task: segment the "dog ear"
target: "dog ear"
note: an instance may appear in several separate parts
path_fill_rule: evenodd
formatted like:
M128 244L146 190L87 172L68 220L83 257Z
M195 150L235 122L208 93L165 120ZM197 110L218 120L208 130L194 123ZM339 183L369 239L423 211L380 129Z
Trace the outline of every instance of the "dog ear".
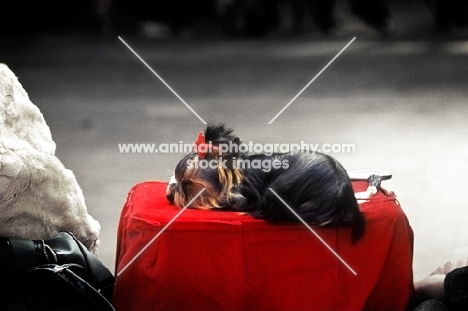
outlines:
M166 189L166 197L171 204L174 204L174 197L177 184L172 183L169 183Z
M223 124L213 125L211 124L206 127L205 132L205 141L208 143L223 142L227 142L231 141L236 137L231 133L234 133L232 129L228 128Z
M242 158L243 155L240 149L241 143L239 137L234 137L232 141L226 142L220 142L216 144L216 148L213 156L218 159L222 159L225 166L231 169L235 167L235 160Z
M338 185L337 195L337 199L335 205L336 210L338 218L342 224L351 226L352 237L351 238L353 244L359 240L365 233L366 222L364 216L360 210L352 187L351 183L343 178L343 179Z
M203 190L203 192L190 204L189 208L207 209L220 207L219 200L219 194L215 190L210 183L202 179L196 178L186 178L188 179L181 180L181 182L175 186L176 188L174 195L174 204L182 208L186 206L193 198Z
M234 168L234 159L239 159L243 154L240 149L241 143L240 138L232 134L233 130L229 128L227 128L222 124L219 125L208 125L205 131L204 137L204 141L209 147L209 152L207 155L218 160L222 158L224 164L229 168Z

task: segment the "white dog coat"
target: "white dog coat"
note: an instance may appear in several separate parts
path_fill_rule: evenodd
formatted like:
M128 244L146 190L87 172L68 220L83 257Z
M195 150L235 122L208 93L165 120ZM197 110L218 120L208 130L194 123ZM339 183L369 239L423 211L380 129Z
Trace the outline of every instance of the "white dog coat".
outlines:
M30 239L45 239L55 235L61 231L70 231L94 253L97 249L100 227L99 223L88 214L83 194L72 171L66 169L55 155L55 144L51 137L51 133L39 109L30 100L26 92L12 71L5 64L0 64L0 236Z

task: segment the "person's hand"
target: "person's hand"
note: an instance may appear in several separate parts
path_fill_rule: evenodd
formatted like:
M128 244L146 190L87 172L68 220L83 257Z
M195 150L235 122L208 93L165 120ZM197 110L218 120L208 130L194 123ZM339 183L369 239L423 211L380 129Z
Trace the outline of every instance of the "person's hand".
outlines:
M416 299L419 302L430 299L441 299L445 297L444 285L445 275L441 274L434 274L436 275L431 275L421 280L414 283Z
M429 275L446 275L452 271L457 268L468 266L468 258L464 259L460 259L454 260L453 259L448 261L444 264L440 266Z
M468 258L466 259L449 260L444 264L440 266L435 270L427 277L421 280L414 283L416 298L419 302L429 299L443 299L445 296L444 286L445 276L452 271L457 268L468 266Z

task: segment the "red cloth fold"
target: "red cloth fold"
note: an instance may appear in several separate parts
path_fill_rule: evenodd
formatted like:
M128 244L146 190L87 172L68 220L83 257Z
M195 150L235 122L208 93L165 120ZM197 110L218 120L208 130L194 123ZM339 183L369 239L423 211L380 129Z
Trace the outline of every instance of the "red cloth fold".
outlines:
M351 244L350 229L313 227L314 231L358 274L356 276L302 224L277 226L240 213L186 209L154 242L149 243L181 209L170 205L165 197L166 182L145 182L137 185L130 191L120 219L118 235L115 290L113 303L117 310L368 310L405 310L413 291L412 264L412 230L393 193L379 192L366 203L360 205L367 222L366 235L355 244ZM354 182L355 191L363 191L368 187L366 182Z

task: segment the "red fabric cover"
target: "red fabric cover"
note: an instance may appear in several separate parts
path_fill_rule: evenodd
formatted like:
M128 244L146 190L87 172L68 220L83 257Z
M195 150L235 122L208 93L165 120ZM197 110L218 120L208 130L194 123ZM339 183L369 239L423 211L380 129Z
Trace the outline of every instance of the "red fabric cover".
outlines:
M357 310L405 310L413 290L412 267L412 230L393 193L379 192L368 203L360 204L367 221L366 235L355 245L351 245L349 228L334 229L319 227L313 229L358 273L354 276L316 237L301 224L278 226L239 213L214 211L186 210L125 270L117 276L121 269L140 252L143 248L180 210L166 202L165 193L167 183L157 182L145 182L135 186L130 192L121 216L118 232L118 238L114 303L116 310ZM363 191L368 187L366 182L354 182L354 191Z

